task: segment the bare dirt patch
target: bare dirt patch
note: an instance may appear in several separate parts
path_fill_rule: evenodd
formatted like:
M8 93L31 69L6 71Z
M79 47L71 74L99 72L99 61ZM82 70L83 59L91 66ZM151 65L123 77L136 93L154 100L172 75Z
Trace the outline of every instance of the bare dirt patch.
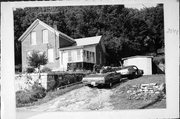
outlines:
M23 108L19 109L22 110L41 111L80 111L97 110L112 110L113 107L111 107L110 100L110 95L112 95L112 91L110 90L104 89L92 88L85 86L84 87L77 89L60 96L57 98L49 102L38 106L35 106Z

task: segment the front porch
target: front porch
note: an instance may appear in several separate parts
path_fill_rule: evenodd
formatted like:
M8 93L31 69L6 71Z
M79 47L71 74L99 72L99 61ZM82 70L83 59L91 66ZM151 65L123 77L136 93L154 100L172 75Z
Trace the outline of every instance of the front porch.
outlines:
M67 71L72 70L72 71L83 70L89 70L93 71L94 63L82 62L75 62L71 63L67 63Z

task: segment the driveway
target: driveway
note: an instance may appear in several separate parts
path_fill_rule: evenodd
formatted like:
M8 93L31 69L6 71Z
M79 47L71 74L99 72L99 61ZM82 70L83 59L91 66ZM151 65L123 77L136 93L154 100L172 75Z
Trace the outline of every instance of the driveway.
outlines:
M105 89L91 88L87 86L86 86L79 88L60 96L57 98L49 102L38 106L34 106L30 107L19 108L18 111L25 111L23 110L30 111L68 111L80 111L97 110L112 110L112 108L113 108L109 102L110 102L110 97L113 93L112 90L108 89Z

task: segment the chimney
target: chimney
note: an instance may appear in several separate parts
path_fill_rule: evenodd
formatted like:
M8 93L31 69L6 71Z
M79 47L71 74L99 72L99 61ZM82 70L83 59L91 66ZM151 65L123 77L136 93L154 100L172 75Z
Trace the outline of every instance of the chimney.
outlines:
M53 28L56 30L58 30L57 27L57 22L56 20L53 24Z

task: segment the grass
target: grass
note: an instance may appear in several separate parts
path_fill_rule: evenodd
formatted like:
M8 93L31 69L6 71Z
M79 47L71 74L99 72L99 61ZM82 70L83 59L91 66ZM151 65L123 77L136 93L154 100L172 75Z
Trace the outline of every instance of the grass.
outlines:
M68 92L81 87L85 85L82 84L79 84L75 85L62 89L54 91L51 91L47 92L46 96L44 98L40 99L38 99L38 101L32 103L22 104L17 104L17 107L26 107L35 105L39 105L47 102L54 99L59 96L64 94Z
M143 109L160 108L165 108L166 106L166 99L163 98L163 94L161 92L159 95L155 95L148 99L144 100L142 100L128 99L128 94L125 92L128 90L128 86L139 85L139 84L156 83L158 84L165 83L165 76L163 75L153 75L151 76L145 76L138 78L127 81L121 84L120 85L120 86L112 91L114 92L113 95L111 97L111 102L113 105L115 110L126 109Z

